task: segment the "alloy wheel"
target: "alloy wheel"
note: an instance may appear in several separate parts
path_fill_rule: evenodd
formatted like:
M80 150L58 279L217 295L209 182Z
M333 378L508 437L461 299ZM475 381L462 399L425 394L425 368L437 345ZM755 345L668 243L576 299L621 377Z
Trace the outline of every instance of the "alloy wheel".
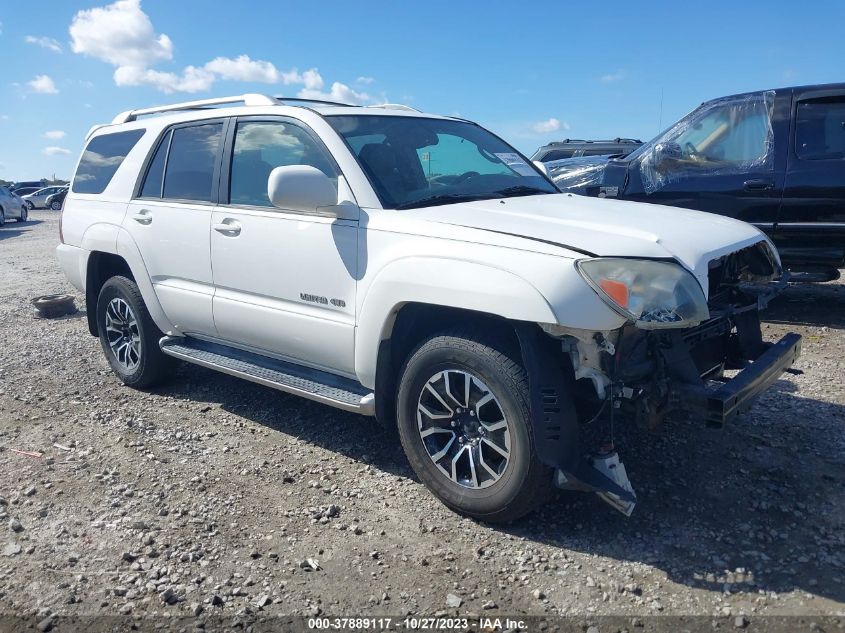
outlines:
M141 338L137 320L129 304L123 298L117 297L111 300L107 306L105 316L106 335L110 349L118 363L129 372L133 371L139 366L141 355Z
M510 457L511 440L509 425L501 405L491 390L480 378L462 370L444 370L432 376L423 387L418 400L417 419L419 434L428 455L440 471L454 483L469 489L483 489L496 483L506 471Z

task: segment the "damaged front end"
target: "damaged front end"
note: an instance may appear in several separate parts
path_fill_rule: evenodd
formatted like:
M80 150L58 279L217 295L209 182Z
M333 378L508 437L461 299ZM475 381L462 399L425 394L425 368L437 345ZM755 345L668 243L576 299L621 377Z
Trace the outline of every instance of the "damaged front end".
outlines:
M630 319L623 328L610 332L593 332L554 325L542 326L544 333L560 341L560 356L571 371L580 420L601 428L593 450L588 449L574 464L557 466L556 483L561 488L594 491L615 508L630 516L637 499L613 444L612 420L634 420L649 428L655 428L672 411L684 411L705 421L709 426L720 427L751 406L758 395L791 368L801 351L801 336L791 332L774 344L762 340L759 313L788 282L767 242L763 241L710 262L705 317L700 319L701 311L680 297L675 308L660 311L645 305L642 312L649 320ZM596 283L600 290L619 293L616 299L622 299L622 290L601 277ZM633 309L633 300L625 308Z

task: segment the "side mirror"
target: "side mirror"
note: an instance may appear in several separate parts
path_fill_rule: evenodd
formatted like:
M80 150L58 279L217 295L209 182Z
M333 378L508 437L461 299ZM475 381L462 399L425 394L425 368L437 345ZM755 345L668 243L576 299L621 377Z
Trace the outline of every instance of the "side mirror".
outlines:
M679 144L671 142L663 142L656 144L652 150L654 153L654 165L658 171L669 171L677 165L677 161L681 160L683 156L682 150Z
M272 204L276 207L282 209L315 214L336 215L335 208L338 203L338 194L334 184L323 172L314 167L306 165L278 166L270 172L267 186L268 196Z

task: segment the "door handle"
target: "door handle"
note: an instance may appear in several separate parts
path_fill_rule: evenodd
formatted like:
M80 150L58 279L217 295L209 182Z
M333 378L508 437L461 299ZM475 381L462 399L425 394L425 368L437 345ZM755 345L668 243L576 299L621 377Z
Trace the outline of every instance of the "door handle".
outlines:
M143 209L130 217L140 224L145 225L150 225L153 219L152 213L148 209Z
M216 231L222 234L232 236L238 236L242 229L241 224L235 220L226 218L220 223L216 223L211 226Z
M772 181L764 179L749 179L751 180L746 180L743 184L745 190L750 191L763 191L772 189L774 187L774 183Z

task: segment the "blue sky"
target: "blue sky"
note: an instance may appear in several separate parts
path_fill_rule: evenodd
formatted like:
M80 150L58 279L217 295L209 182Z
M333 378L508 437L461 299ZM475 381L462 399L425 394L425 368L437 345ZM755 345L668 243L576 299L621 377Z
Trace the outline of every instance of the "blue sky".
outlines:
M404 102L426 111L458 115L481 122L528 154L546 141L563 138L652 137L658 131L662 90L664 127L706 99L742 91L798 84L843 81L845 2L689 3L480 1L374 2L243 2L224 5L196 0L139 0L60 2L7 0L1 13L0 58L3 70L0 93L0 178L70 177L87 130L94 124L111 120L118 111L156 104L246 92L332 97L361 102Z

